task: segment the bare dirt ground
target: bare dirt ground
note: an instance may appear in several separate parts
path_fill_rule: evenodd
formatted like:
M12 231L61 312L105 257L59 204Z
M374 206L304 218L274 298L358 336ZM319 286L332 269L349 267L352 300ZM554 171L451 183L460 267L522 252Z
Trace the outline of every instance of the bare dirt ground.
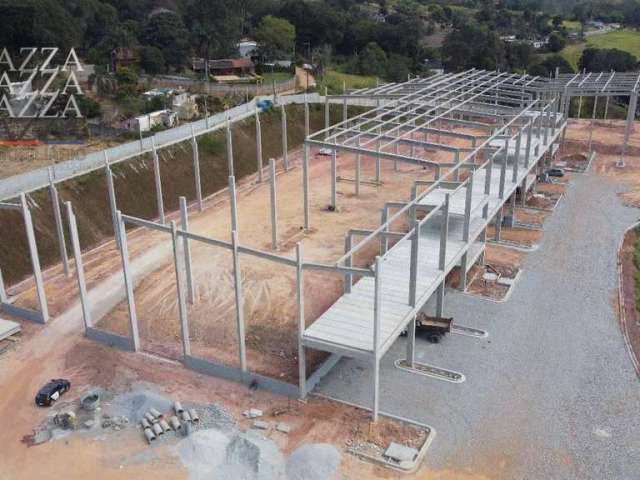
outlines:
M371 425L367 412L322 399L312 398L305 404L260 391L256 392L237 384L198 374L142 355L119 352L74 335L71 342L65 342L64 348L52 349L43 355L30 351L13 352L3 358L0 373L2 385L13 385L0 400L0 413L12 419L0 432L3 453L0 463L3 479L34 479L45 473L54 478L78 479L93 478L107 479L144 478L176 479L188 477L188 473L171 449L177 441L160 446L148 447L136 425L132 425L120 431L100 430L96 433L74 432L61 439L31 446L27 439L35 427L47 416L48 410L36 407L32 401L34 393L45 380L56 375L71 379L72 391L63 397L64 401L75 401L92 386L97 385L119 392L126 392L133 384L141 381L161 385L165 394L173 398L205 404L221 403L232 413L243 429L250 428L251 423L240 414L249 407L264 410L266 420L286 422L294 428L290 435L270 434L285 455L302 444L314 442L329 442L344 450L355 441L367 441L383 446L392 439L413 438L417 435L413 427L386 419ZM341 468L345 472L358 472L358 476L348 476L344 478L388 478L388 472L343 454Z
M469 273L469 282L467 292L471 294L479 295L496 300L502 300L507 294L509 287L498 283L495 281L488 281L483 279L484 273L491 273L498 274L502 277L511 278L515 278L519 271L525 253L496 245L490 244L486 246L485 255L485 261L484 265L475 264Z
M89 139L86 144L78 145L73 144L65 145L12 146L0 146L0 178L5 178L39 168L46 167L53 164L69 160L77 156L83 156L89 153L102 150L118 144L119 142L100 139Z

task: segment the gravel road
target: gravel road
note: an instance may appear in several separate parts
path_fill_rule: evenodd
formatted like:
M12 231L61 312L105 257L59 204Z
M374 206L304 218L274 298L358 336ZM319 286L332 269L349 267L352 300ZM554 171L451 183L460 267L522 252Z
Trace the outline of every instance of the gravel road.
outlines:
M417 360L465 373L465 383L453 384L401 371L393 367L393 361L404 356L404 339L400 339L383 360L381 375L381 410L425 422L438 432L425 460L429 469L457 472L497 479L638 479L640 474L640 387L624 344L614 307L617 289L616 250L625 228L638 218L638 211L623 206L617 194L623 188L611 179L592 173L575 176L564 200L547 220L541 248L526 257L521 278L507 303L498 304L451 292L447 296L445 313L460 323L489 331L489 338L480 339L450 334L440 346L418 341ZM370 366L344 358L318 387L319 392L363 405L370 405Z

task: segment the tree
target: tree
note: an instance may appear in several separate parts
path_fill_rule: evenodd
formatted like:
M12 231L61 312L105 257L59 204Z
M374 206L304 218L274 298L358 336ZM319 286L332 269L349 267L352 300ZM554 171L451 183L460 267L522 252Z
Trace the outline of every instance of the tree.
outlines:
M140 56L140 64L146 73L151 74L157 74L166 71L166 62L162 51L156 47L150 46L146 46L141 49Z
M288 20L268 15L263 17L256 31L256 39L259 44L259 51L261 56L269 60L274 60L284 58L290 58L293 52L295 43L295 28Z
M563 23L563 19L562 16L558 15L555 15L552 19L552 24L555 30L559 30L561 27Z
M146 45L155 47L161 50L168 66L172 67L179 70L186 63L189 52L189 46L188 41L189 33L185 27L180 17L176 13L168 11L163 11L150 17L144 25L142 34L143 42Z
M548 47L550 51L556 53L561 51L566 45L566 41L564 37L555 31L554 33L550 34L548 41Z
M243 21L241 9L243 2L236 2L232 0L188 0L186 8L185 17L194 44L199 55L209 59L214 58L222 58L237 55L237 44L241 37Z
M558 68L560 74L575 73L573 68L563 56L555 54L547 57L543 60L530 66L527 72L532 76L549 77L550 74L555 76L556 68Z
M637 58L631 54L617 49L604 49L588 48L583 51L582 57L579 62L579 68L594 72L606 72L612 70L620 72L631 71L636 70L638 63Z
M381 77L384 76L387 71L387 56L377 43L371 41L363 50L360 54L358 60L358 65L359 73L365 75L373 75Z
M387 65L387 73L385 78L393 82L405 82L410 72L410 59L404 56L393 53L389 55Z
M513 70L515 69L522 70L526 69L531 62L531 60L534 54L534 49L529 43L523 42L512 42L514 43L509 43L505 46L506 58L509 69Z
M495 70L504 64L504 46L495 31L489 29L485 26L481 26L472 21L457 24L455 28L445 38L442 48L442 59L447 69L459 71L471 68L480 68L490 70Z

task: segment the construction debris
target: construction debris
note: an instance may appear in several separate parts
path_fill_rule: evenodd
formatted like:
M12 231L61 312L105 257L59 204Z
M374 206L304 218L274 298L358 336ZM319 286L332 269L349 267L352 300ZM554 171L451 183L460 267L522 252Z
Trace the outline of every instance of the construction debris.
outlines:
M80 401L81 407L85 410L90 412L94 411L99 407L100 403L100 395L96 392L90 392L82 397Z
M276 424L276 430L282 433L288 434L292 431L292 427L289 425L285 423L280 422Z
M389 459L398 463L403 462L413 462L416 458L418 454L418 450L414 448L409 447L399 444L395 442L391 442L387 449L385 451L383 455Z
M111 428L117 431L123 428L129 424L129 419L124 416L119 416L111 417L107 415L103 415L102 428Z
M57 426L63 429L67 430L71 430L75 429L77 425L77 421L75 412L71 411L67 411L56 414L53 419L53 423Z
M263 411L258 409L257 409L252 408L242 413L244 416L251 419L260 417L263 415Z
M19 323L0 318L0 341L7 338L20 332L21 331L21 327Z
M268 430L271 426L270 422L259 420L255 420L253 423L253 428L259 429L262 430Z

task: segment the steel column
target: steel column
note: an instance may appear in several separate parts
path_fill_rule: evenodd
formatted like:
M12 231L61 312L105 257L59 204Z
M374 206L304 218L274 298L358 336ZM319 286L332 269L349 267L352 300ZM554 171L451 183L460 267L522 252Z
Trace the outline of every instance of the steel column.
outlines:
M176 284L178 299L178 308L180 321L182 341L183 351L183 357L191 356L190 338L188 318L183 281L183 267L182 263L183 257L180 251L179 239L175 220L170 222L171 228L174 262L174 266L176 278Z
M374 297L374 302L373 321L374 325L373 334L373 361L374 377L373 400L373 406L372 410L374 423L378 420L379 410L379 391L380 357L381 313L381 303L382 259L378 256L375 261Z
M237 202L236 187L235 180L234 176L229 176L228 181L229 187L230 201L231 227L232 231L238 232L238 221Z
M303 149L303 197L304 223L304 229L307 233L310 229L309 206L309 145L305 143Z
M281 106L281 112L282 134L282 142L283 160L283 164L286 172L289 168L288 154L287 121L287 116L285 106L283 103Z
M256 152L257 172L258 182L262 183L263 179L263 166L262 143L261 124L258 110L257 108L255 113L256 135Z
M46 295L39 257L33 221L27 201L26 196L23 192L20 196L20 202L23 216L33 272L37 296L44 324L49 320L49 313Z
M68 276L70 272L63 225L60 207L60 200L58 191L53 180L53 170L50 166L48 170L50 183L49 186L49 195L52 206L58 240L60 255L65 275Z
M125 288L127 298L130 332L134 351L140 351L140 342L138 324L135 304L133 279L129 263L129 255L125 225L120 211L117 211L118 229L118 233L120 237L120 248L123 272Z
M191 141L193 158L194 176L196 194L196 198L198 203L198 209L201 213L204 209L203 200L201 178L200 164L199 159L199 150L197 140L192 130L192 137Z
M246 373L247 369L245 327L243 290L242 285L240 258L238 248L238 233L234 230L232 233L232 251L233 259L235 302L236 309L237 331L239 351L239 360L242 371Z
M66 202L67 215L68 219L70 237L74 259L80 299L85 331L93 325L91 314L91 310L87 290L81 250L77 225L76 218L73 212L71 202Z
M234 170L233 147L233 143L231 127L229 120L227 118L226 129L226 147L228 167L228 176L234 176Z
M186 236L182 240L182 246L184 254L184 260L186 276L187 290L187 297L190 304L195 304L195 292L192 265L191 242ZM188 215L186 197L182 196L179 197L180 217L181 230L185 232L189 231Z
M296 245L296 282L297 304L298 345L299 381L299 395L302 400L306 397L306 359L303 341L303 337L306 326L305 324L304 303L304 284L302 252L302 246L299 241Z
M276 178L276 167L274 159L270 159L269 164L270 190L270 209L271 213L272 247L276 251L278 247L278 234L277 211L277 201Z
M154 139L152 149L153 161L156 195L157 209L160 222L164 225L166 222L163 199L162 184L161 180L159 158L155 145L155 141Z

